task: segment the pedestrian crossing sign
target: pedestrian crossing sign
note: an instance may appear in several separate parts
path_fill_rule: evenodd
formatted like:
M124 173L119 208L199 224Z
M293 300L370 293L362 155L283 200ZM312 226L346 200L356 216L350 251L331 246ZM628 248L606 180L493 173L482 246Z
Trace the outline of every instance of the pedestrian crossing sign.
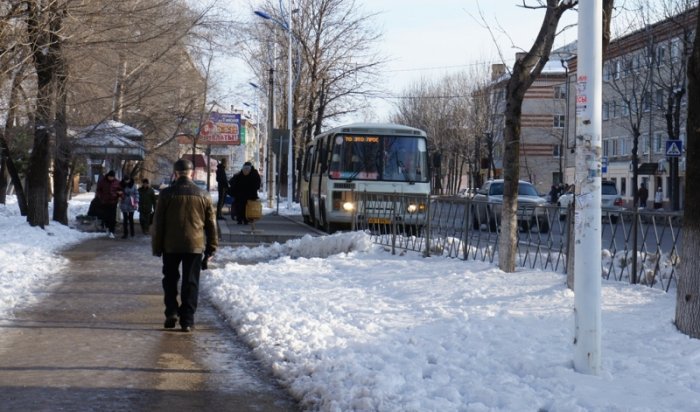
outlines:
M680 157L682 154L682 140L667 140L666 143L666 156L669 157Z

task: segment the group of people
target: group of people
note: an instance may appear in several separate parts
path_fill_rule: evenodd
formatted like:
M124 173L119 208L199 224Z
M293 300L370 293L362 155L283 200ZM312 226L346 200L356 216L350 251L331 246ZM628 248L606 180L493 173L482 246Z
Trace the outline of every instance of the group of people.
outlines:
M164 329L172 329L179 325L182 332L191 332L195 326L195 314L198 304L199 279L201 270L207 268L207 263L218 248L217 218L223 219L222 210L227 193L233 197L232 215L241 225L248 222L245 213L247 200L259 198L257 192L261 184L260 175L250 162L245 163L240 172L236 173L230 180L226 178L226 160L221 162L217 171L217 180L219 187L219 199L215 213L210 194L193 183L191 176L193 164L184 158L174 162L173 171L175 179L169 187L162 189L157 199L146 178L138 189L130 175L118 181L113 170L109 172L98 181L94 203L99 204L100 215L111 237L114 237L117 206L122 211L124 236L134 236L133 212L139 211L142 230L147 234L151 223L151 247L153 256L162 257L162 285L164 296Z
M229 180L226 175L226 160L224 157L217 167L216 177L219 197L217 204L216 217L219 221L225 219L223 215L223 207L225 203L226 194L232 197L231 218L239 224L248 224L249 220L246 215L246 205L249 200L258 200L258 191L261 186L261 178L259 173L254 167L251 162L245 162L240 171L235 174Z
M109 237L113 238L116 234L117 208L122 212L123 232L122 238L134 237L134 213L139 210L139 220L143 234L148 234L156 202L156 193L150 186L148 179L143 179L141 186L137 188L132 177L127 174L121 181L117 179L115 171L111 170L98 180L95 197L91 205L91 210L87 213L101 219Z
M647 208L647 204L649 193L645 183L642 183L640 187L637 192L637 196L639 201L639 208ZM659 186L654 194L654 200L653 205L654 209L661 209L663 206L663 191L661 186Z
M560 196L568 192L570 185L568 184L562 183L557 184L553 184L549 193L550 203L556 204Z

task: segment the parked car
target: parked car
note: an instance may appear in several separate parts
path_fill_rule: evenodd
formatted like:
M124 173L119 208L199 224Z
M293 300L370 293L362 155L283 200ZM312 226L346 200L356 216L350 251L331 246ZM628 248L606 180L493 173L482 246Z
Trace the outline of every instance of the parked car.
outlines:
M193 183L199 187L200 188L206 191L207 189L207 185L205 180L193 180Z
M472 206L473 228L479 230L482 224L486 224L489 230L494 231L500 226L503 197L504 183L503 179L499 179L486 182L476 193L473 198L474 202ZM525 181L518 181L518 208L517 217L518 223L524 231L536 227L540 233L545 233L550 230L546 206L547 200L539 195L534 185Z
M620 216L620 212L624 209L624 201L619 195L615 183L611 181L601 181L601 196L602 216L604 217L608 216L611 223L617 223ZM557 203L560 209L560 217L565 217L566 216L569 204L574 200L574 186L572 185L565 195L560 196Z

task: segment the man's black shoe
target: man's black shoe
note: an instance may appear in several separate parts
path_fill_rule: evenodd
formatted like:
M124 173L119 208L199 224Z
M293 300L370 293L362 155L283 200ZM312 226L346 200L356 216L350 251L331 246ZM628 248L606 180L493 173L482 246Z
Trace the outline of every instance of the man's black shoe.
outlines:
M188 325L182 325L181 328L182 332L188 333L193 331L194 330L194 326Z
M177 317L167 317L164 323L164 328L169 329L174 328L176 325L177 321Z

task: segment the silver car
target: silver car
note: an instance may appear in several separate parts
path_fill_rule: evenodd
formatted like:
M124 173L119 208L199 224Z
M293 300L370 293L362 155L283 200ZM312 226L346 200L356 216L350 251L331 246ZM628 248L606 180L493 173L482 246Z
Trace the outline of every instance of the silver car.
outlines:
M496 231L500 225L503 199L504 181L501 179L486 182L476 193L473 198L472 213L472 222L474 230L479 230L482 224L486 224L489 230ZM545 198L541 197L534 186L530 183L525 181L518 181L518 206L517 217L518 223L523 230L538 229L539 233L547 233L550 227L548 219L546 206L547 202Z

